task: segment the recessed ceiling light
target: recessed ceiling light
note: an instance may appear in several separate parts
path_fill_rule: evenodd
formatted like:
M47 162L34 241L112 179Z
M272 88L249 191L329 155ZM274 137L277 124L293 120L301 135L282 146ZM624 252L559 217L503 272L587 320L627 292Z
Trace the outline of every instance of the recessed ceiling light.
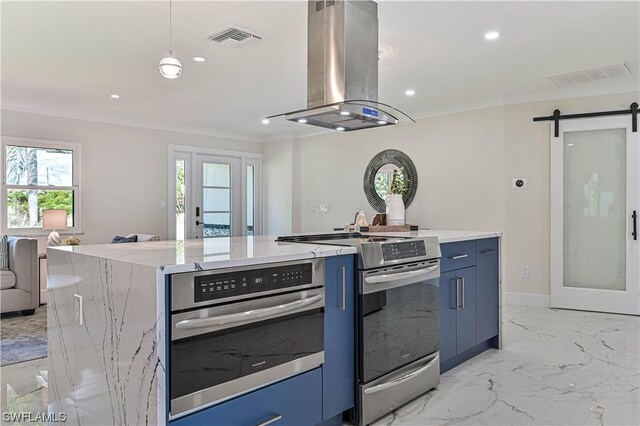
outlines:
M262 122L261 120L262 124L268 124L270 123L269 119L265 119L267 118L263 119Z
M495 31L490 31L485 34L484 37L487 40L493 40L498 39L500 35L499 32Z
M110 97L114 99L119 99L120 97L120 95L116 94L111 94Z
M343 131L346 129L343 127L337 127L336 130L339 131Z
M405 91L405 95L410 96L412 96L416 94L415 90L411 89L409 89Z
M307 119L303 118L299 119L298 118L297 122L303 124L307 123Z
M381 120L376 123L379 125L383 125L388 124L386 123L388 122L384 121Z
M193 61L198 62L205 62L206 60L206 58L205 57L195 56L197 57L192 57Z
M346 111L342 111L339 113L343 116L347 116L350 115L350 112Z

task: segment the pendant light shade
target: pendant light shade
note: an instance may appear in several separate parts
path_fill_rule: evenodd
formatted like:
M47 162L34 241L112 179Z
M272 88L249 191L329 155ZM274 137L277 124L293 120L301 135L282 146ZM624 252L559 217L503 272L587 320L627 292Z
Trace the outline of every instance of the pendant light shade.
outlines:
M169 56L162 58L159 64L159 70L162 76L169 79L177 79L181 75L182 71L182 64L177 58L173 57L172 48L172 4L171 0L169 0Z
M170 79L176 79L181 75L182 71L182 66L179 60L170 55L162 59L159 64L159 70L163 77Z

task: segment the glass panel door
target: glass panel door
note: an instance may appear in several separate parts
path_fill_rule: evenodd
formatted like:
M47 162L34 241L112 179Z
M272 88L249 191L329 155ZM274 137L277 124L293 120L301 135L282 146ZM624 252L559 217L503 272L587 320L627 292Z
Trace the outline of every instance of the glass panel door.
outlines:
M551 296L552 307L635 314L640 314L640 282L638 241L633 238L633 212L638 210L640 186L638 135L630 130L631 119L627 117L561 121L560 138L551 137L552 151Z
M217 157L206 155L198 155L198 174L196 194L196 207L195 211L196 219L196 238L203 238L226 237L243 234L241 227L242 220L241 209L241 199L233 192L240 192L240 159L233 158Z

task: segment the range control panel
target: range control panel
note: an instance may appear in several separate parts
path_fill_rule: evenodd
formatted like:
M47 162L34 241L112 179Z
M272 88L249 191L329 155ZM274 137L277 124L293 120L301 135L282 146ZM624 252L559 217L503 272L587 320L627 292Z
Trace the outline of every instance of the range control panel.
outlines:
M409 240L409 241L393 243L382 244L383 259L386 261L398 260L423 256L426 256L426 250L424 241L420 240Z
M308 263L297 264L252 270L196 276L194 280L194 303L261 292L308 284L312 284L312 265Z

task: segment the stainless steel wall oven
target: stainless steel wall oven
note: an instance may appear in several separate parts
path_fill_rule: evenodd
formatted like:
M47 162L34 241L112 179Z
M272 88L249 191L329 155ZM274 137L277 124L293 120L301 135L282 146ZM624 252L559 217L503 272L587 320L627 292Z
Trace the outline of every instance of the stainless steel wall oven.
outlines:
M180 416L288 377L320 366L324 360L324 259L314 259L303 261L173 275L171 282L171 321L168 367L171 417Z

